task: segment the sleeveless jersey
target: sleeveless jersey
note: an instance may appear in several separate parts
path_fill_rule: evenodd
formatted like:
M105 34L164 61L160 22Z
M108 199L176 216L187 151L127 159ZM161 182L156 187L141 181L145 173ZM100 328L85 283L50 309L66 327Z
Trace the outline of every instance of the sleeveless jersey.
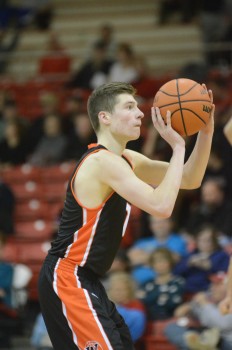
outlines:
M125 232L129 218L130 212L130 206L125 199L114 192L99 206L95 208L87 208L82 205L75 196L74 191L74 180L79 168L86 158L93 153L107 148L93 143L79 161L76 166L68 184L65 201L60 224L57 237L52 243L49 254L55 255L61 258L64 258L80 266L85 267L92 271L102 277L111 266L121 242L122 237ZM131 165L127 158L122 156L127 162Z

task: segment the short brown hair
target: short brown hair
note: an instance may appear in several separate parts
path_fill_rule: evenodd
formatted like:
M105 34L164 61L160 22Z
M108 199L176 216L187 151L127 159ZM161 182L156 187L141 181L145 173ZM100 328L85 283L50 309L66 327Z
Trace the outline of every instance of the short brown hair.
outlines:
M153 265L154 263L155 258L161 256L159 255L163 256L163 258L167 260L171 268L173 268L175 264L175 260L173 254L168 248L164 247L159 247L155 249L151 255L150 260L150 265Z
M121 94L130 94L134 96L136 93L136 89L132 85L125 83L117 82L113 82L102 85L94 90L88 99L87 108L90 120L94 130L96 133L99 129L99 124L98 113L101 111L107 111L112 114L115 105L117 102L117 96Z

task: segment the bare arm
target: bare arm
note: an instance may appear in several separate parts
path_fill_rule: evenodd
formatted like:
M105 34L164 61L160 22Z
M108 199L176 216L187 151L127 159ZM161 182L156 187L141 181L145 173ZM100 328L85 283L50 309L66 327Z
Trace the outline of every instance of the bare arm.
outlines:
M232 117L231 117L224 127L223 132L224 130L224 134L230 144L232 145Z
M152 215L160 217L169 217L172 213L179 190L183 172L185 149L184 139L171 128L170 113L167 119L167 125L165 125L160 114L155 112L153 108L153 122L163 138L170 144L173 150L173 154L170 162L163 179L158 187L154 189L136 176L129 166L122 158L108 152L101 152L103 156L99 157L100 162L99 167L101 171L99 175L99 180L112 188L116 192L132 204Z
M200 187L202 180L203 179L208 162L210 154L213 134L214 130L214 115L215 107L213 103L213 97L212 92L213 91L209 90L209 95L211 99L212 103L212 108L210 120L206 126L199 132L195 146L188 160L185 164L183 178L187 178L189 184L191 188L195 188Z
M201 184L207 166L210 153L213 133L214 127L214 105L213 105L210 122L208 124L203 130L199 132L197 140L194 148L188 160L184 165L183 170L183 175L180 188L183 189L191 189L198 188ZM168 167L169 163L165 162L152 160L148 158L141 154L134 152L130 150L126 150L124 154L131 158L135 166L135 172L138 177L147 183L159 185L163 179ZM209 93L212 100L212 94L210 90Z

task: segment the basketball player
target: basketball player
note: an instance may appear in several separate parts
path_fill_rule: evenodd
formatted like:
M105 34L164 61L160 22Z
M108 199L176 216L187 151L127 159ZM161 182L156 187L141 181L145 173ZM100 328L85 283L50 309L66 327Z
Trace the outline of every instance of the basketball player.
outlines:
M232 313L232 258L231 256L228 271L227 291L227 294L224 300L220 303L219 308L222 314L225 314ZM232 145L232 116L228 121L224 127L223 132L224 130L224 134L230 144Z
M184 165L185 147L185 140L171 128L170 112L167 113L167 125L163 121L159 109L152 108L152 120L155 127L163 138L171 147L173 152L170 163L150 160L144 156L126 148L127 142L139 138L143 115L136 102L134 89L131 85L122 83L109 83L94 90L88 100L88 111L90 119L97 136L98 143L90 145L88 150L78 162L69 182L58 235L52 245L41 271L39 283L39 293L42 311L53 346L55 350L124 350L134 349L128 329L112 302L108 298L99 278L110 268L125 231L130 212L130 203L159 218L165 218L171 215L180 188L192 189L200 186L208 162L213 132L213 122L214 104L210 122L199 134L195 147L188 161ZM156 188L149 185L153 184Z

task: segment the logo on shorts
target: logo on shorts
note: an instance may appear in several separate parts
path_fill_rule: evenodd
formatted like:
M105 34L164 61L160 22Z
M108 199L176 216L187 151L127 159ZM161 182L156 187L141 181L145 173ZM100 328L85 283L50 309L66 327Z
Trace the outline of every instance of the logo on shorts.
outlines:
M85 346L85 350L103 350L101 346L98 342L94 341L88 341Z

